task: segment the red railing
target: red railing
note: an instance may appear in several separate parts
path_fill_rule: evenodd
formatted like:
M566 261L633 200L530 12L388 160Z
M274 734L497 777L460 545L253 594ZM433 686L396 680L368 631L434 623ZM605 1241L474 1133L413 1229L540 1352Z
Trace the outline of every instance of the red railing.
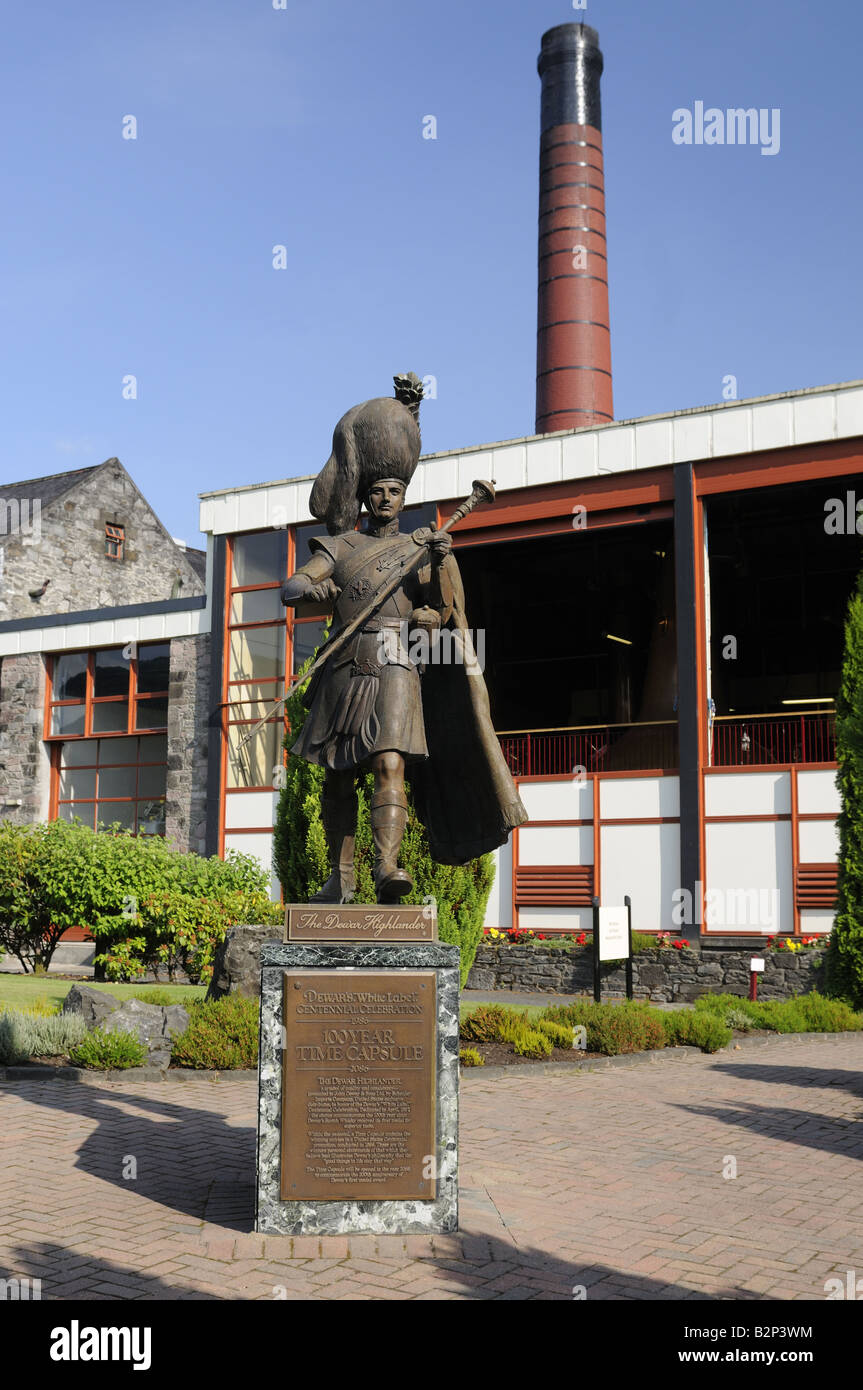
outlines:
M677 725L675 721L655 723L593 726L556 730L510 731L498 734L503 753L513 776L571 776L583 773L658 769L671 770L678 766Z
M717 716L713 722L711 766L740 766L770 764L801 764L835 762L835 713L822 711L796 714L791 716L759 715L749 717L735 716Z

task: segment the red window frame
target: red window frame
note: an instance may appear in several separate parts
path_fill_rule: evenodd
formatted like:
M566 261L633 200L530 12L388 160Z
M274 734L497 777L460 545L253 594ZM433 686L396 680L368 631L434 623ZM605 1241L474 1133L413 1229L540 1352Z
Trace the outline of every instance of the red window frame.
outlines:
M129 680L127 692L117 695L94 697L94 688L96 649L76 649L50 654L48 661L43 739L50 743L93 738L106 738L163 733L167 733L167 716L164 724L143 728L137 728L138 706L146 701L169 698L169 690L139 693L137 689L138 673L138 651L155 646L171 646L164 641L136 645L136 654L129 659ZM56 663L61 657L87 653L84 699L53 700L53 692ZM125 729L94 731L92 725L94 708L98 705L119 703L128 702L127 723ZM76 734L52 732L52 713L55 708L83 706L85 714L84 732ZM97 650L116 650L112 647Z
M105 523L105 553L107 558L122 561L124 557L125 529L124 525L115 523Z

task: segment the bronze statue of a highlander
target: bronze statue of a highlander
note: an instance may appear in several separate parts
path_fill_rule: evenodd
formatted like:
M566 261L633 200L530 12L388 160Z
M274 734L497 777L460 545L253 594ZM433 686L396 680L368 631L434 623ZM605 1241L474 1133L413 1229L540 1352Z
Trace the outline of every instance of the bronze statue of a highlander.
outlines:
M318 656L324 656L354 619L367 614L351 635L313 675L303 699L309 712L291 752L327 769L321 805L332 874L312 902L351 902L355 889L356 774L369 768L375 776L370 816L375 847L374 872L378 902L395 903L414 886L397 859L407 819L405 775L409 776L416 811L426 829L432 857L441 863L461 864L499 846L527 816L505 762L490 719L487 692L466 625L463 590L448 531L425 528L410 535L399 532L398 516L422 449L418 419L423 386L413 373L395 378L397 397L372 399L347 411L334 430L332 454L311 489L310 511L327 525L329 537L310 540L311 558L282 588L283 604L334 602L332 632ZM457 659L426 664L422 672L411 658L405 636L421 628L431 642L444 626L453 632L446 654ZM365 530L355 529L363 503L369 514Z

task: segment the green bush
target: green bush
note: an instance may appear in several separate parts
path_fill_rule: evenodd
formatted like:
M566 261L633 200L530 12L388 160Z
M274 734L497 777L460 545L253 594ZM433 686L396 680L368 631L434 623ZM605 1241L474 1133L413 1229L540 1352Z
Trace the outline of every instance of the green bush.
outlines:
M253 1068L257 1067L259 1040L259 1006L256 1000L234 993L213 1001L199 1000L191 1005L189 1026L185 1032L175 1040L172 1052L172 1063L191 1068L222 1071Z
M142 1065L147 1057L147 1049L131 1034L98 1028L88 1033L77 1046L70 1051L70 1059L74 1064L82 1067L102 1070L125 1069Z
M518 1055L538 1059L546 1058L551 1055L553 1048L552 1039L536 1029L525 1028L513 1038L513 1051Z
M854 1011L844 1000L828 998L815 991L782 1001L770 1000L752 1001L728 994L704 996L695 1002L696 1012L716 1014L728 1027L740 1027L739 1023L731 1021L742 1016L748 1019L750 1028L788 1033L859 1031L863 1028L863 1014Z
M439 940L459 946L461 983L464 987L482 936L484 916L494 877L494 858L489 854L462 866L442 865L431 860L425 831L415 814L408 784L408 820L400 855L400 863L414 879L414 891L402 900L403 905L436 903ZM325 770L297 757L289 757L275 817L273 860L287 902L307 902L329 876L327 850L320 810L320 798ZM373 878L374 851L369 812L373 780L370 773L358 778L358 815L355 855L357 882L356 903L373 903L377 900ZM289 751L299 734L307 713L302 697L304 686L296 688L285 702L289 728L284 747Z
M574 1031L571 1026L551 1021L542 1017L535 1025L536 1029L550 1039L554 1047L562 1049L572 1049L574 1042Z
M461 1038L475 1042L496 1042L501 1040L501 1033L506 1024L510 1011L500 1005L481 1004L469 1012L462 1021L460 1027Z
M81 823L54 822L19 827L0 822L0 945L17 956L25 970L46 971L59 938L69 926L88 927L99 947L96 962L110 980L135 979L154 967L165 966L171 979L180 968L195 981L210 979L213 953L231 924L258 920L274 910L268 894L269 876L254 857L229 851L225 861L176 850L160 836L136 836L130 832L94 831Z
M478 1051L474 1048L460 1048L459 1058L461 1065L465 1067L479 1067L484 1065L484 1059Z
M585 1003L551 1006L543 1011L542 1018L572 1026L583 1025L586 1031L586 1047L588 1051L609 1055L615 1055L659 1048L665 1045L665 1033L660 1012L641 1002L627 1001L618 1005Z
M8 1008L0 1017L0 1063L13 1064L35 1057L54 1056L65 1056L82 1041L86 1033L86 1025L79 1015L53 1015L35 1014Z
M837 784L841 798L841 809L838 821L839 842L836 914L826 957L826 982L830 994L843 998L857 1008L863 1007L863 575L862 571L849 601L845 622L843 663L836 707L836 734Z
M666 1042L668 1046L685 1045L695 1046L707 1053L713 1053L728 1045L732 1039L732 1033L720 1016L706 1011L699 1013L687 1010L676 1010L660 1014L666 1038Z

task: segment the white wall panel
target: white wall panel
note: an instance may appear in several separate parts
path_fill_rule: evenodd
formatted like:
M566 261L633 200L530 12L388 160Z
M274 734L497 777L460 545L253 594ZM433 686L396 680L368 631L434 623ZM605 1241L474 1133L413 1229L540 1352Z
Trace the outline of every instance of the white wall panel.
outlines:
M679 815L679 779L675 777L644 777L640 778L609 778L600 780L600 818L637 818L674 817Z
M829 933L833 926L833 912L814 909L802 909L800 913L800 926L802 935Z
M484 927L509 928L512 924L512 842L511 837L504 845L494 852L495 876L487 906L484 921Z
M753 436L753 449L757 451L788 446L792 444L792 403L789 399L776 402L762 403L752 406Z
M659 420L635 426L635 452L637 468L664 466L673 461L673 433L670 420Z
M863 390L859 389L836 392L837 426L837 436L841 438L859 434L863 434Z
M799 444L834 438L835 428L836 397L831 395L806 397L793 401L794 443Z
M519 783L519 794L531 820L592 819L593 811L593 780L578 782L574 778L560 781L525 782Z
M800 863L828 863L838 859L839 847L838 829L835 822L820 820L816 821L799 821L798 859Z
M592 927L592 908L540 907L519 910L519 928L537 931L563 931L572 932L589 931Z
M225 831L239 828L264 827L273 824L274 809L273 804L274 795L271 791L245 792L239 793L225 793Z
M591 431L579 433L562 437L562 477L566 479L591 476L597 472L597 434Z
M674 462L699 460L709 457L711 452L711 413L705 412L676 417L673 421L673 434Z
M607 427L598 431L597 437L598 449L598 469L599 473L627 471L635 467L635 434L634 427Z
M705 916L705 928L708 932L773 933L791 931L793 927L791 840L791 822L748 822L740 823L707 824L706 829L705 885L709 899Z
M768 773L711 774L705 777L705 812L706 816L725 815L790 814L790 774L786 772Z
M560 439L550 439L531 442L526 447L526 465L528 486L561 481L561 450Z
M593 863L593 829L589 826L560 826L540 827L522 827L519 831L519 864L524 865L573 865Z
M674 930L671 914L674 903L672 896L680 881L679 852L680 843L679 826L675 824L638 826L604 826L601 831L601 903L605 906L621 905L626 895L632 899L632 926L637 931Z
M814 813L832 813L838 816L841 809L841 799L836 783L836 773L831 770L804 771L800 770L797 777L798 791L798 810L799 814Z
M459 456L457 474L457 494L459 498L468 496L472 489L473 481L478 479L491 480L493 476L493 457L491 451L474 451Z
M250 834L226 834L224 843L226 852L231 849L256 857L270 876L270 896L273 901L278 901L280 894L280 886L272 866L272 833Z
M749 452L752 448L751 439L752 425L751 408L739 406L716 411L713 417L713 455L718 456Z

